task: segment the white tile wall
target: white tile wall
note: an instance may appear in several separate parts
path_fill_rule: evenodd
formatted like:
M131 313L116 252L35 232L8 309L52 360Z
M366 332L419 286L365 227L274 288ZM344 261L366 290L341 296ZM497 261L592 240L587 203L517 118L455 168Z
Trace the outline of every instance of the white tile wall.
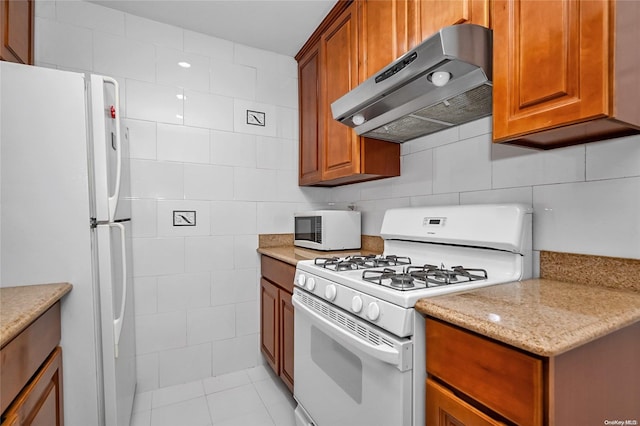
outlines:
M217 375L256 366L260 361L257 326L259 265L256 250L258 233L292 233L292 213L313 208L354 204L363 212L363 233L377 236L385 209L405 206L518 201L533 203L536 214L534 242L536 250L557 250L640 258L638 212L640 165L639 137L634 137L539 153L490 143L491 119L486 118L402 144L402 177L335 188L301 188L297 186L297 69L295 59L125 14L86 2L36 1L36 62L43 66L111 74L121 82L123 122L129 129L133 207L134 262L138 349L138 388L142 391L192 380L198 376ZM176 229L168 222L171 209L197 210L199 223L195 230ZM266 112L266 127L246 125L246 109ZM177 69L174 63L180 58L193 64L190 69Z
M546 151L540 151L505 145L491 144L491 120L486 118L406 143L402 147L402 177L347 186L332 193L333 201L355 203L363 213L363 233L378 235L384 209L405 206L515 202L524 202L534 207L534 252L537 263L539 250L559 251L640 259L640 186L640 136L634 136ZM433 185L432 195L428 185Z

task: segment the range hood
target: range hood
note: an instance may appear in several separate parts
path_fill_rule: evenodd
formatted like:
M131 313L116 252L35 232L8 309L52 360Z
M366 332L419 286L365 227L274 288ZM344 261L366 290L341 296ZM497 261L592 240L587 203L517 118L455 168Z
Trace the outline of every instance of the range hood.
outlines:
M444 28L331 104L334 119L356 130L357 135L394 142L403 142L487 116L492 114L492 31L482 26L470 24L460 24Z

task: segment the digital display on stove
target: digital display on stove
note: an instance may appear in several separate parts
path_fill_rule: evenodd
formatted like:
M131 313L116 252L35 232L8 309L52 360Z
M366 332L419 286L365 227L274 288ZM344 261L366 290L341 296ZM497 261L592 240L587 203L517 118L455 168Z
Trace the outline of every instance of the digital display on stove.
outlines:
M444 226L446 217L424 217L423 220L423 226L432 227L440 227Z

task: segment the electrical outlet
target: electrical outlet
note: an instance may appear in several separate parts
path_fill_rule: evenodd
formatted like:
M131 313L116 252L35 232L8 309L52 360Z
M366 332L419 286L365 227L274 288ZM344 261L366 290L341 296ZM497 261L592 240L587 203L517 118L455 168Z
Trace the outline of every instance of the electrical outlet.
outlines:
M196 211L173 211L173 226L196 226Z

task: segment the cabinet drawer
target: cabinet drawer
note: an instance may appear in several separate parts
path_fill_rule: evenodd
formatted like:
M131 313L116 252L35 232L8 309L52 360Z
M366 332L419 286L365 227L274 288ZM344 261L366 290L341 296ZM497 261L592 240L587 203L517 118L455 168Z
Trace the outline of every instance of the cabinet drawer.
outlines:
M265 278L281 287L290 293L293 293L295 270L294 266L264 255L261 258L261 275Z
M543 366L541 360L484 338L428 318L426 322L426 368L429 375L435 376L489 408L520 425L541 425L543 408Z
M60 303L58 302L51 307L4 347L0 350L0 368L1 374L0 387L0 413L4 411L59 343L61 334L60 327Z

